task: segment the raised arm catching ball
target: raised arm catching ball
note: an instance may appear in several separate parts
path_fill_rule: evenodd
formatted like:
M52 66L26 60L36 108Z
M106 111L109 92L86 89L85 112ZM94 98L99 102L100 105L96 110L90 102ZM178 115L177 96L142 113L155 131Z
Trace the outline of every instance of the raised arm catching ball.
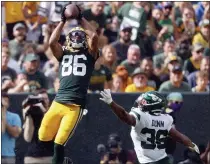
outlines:
M61 16L61 20L60 22L53 32L50 38L49 44L53 54L57 59L60 63L59 69L60 87L53 102L50 108L44 117L41 126L39 130L39 139L45 142L49 141L54 140L54 154L52 164L62 164L64 159L64 147L68 140L73 134L75 130L83 115L83 110L85 106L86 102L87 89L88 89L90 77L94 68L95 61L97 60L99 53L98 46L97 48L98 37L93 27L89 24L85 18L83 18L79 7L75 5L71 4L65 7L64 6ZM70 30L70 31L66 37L67 45L63 48L58 42L58 41L65 23L71 21L71 19L77 19L80 25Z

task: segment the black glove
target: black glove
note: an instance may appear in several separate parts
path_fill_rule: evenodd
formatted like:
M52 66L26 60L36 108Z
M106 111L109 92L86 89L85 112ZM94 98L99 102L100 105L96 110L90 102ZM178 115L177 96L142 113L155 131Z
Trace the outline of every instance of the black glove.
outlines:
M78 9L79 13L77 18L75 19L80 20L81 20L83 16L82 12L81 11L81 10L78 5L76 5Z
M61 21L65 23L66 21L65 13L66 7L66 5L62 10L61 17Z

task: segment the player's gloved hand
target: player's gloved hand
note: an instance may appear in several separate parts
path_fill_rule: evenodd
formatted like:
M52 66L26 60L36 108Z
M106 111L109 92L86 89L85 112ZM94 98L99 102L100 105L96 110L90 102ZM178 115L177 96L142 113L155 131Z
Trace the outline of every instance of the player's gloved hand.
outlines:
M194 146L189 148L194 151L199 154L200 154L200 152L198 146L194 143L192 143L193 145Z
M99 99L101 100L108 104L111 104L113 100L112 99L111 93L110 89L104 89L104 91L101 91L100 94L102 97L102 98Z
M76 5L78 9L79 13L77 19L77 20L81 20L83 16L82 12L79 6L77 5Z
M61 21L65 23L66 22L66 18L65 13L66 8L65 6L62 10L61 17Z

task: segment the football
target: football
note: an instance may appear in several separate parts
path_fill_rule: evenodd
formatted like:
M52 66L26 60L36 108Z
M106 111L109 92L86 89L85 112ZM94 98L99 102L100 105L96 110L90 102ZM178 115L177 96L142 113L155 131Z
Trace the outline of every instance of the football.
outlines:
M78 17L79 11L76 5L74 4L70 4L66 6L66 9L64 13L66 18L68 19L66 20L71 19L76 19Z

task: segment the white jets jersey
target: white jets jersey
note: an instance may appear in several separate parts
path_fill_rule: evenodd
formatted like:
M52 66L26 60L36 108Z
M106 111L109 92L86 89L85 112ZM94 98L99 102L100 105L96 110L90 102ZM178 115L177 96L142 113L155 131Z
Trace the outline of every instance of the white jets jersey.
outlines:
M172 126L173 121L172 117L166 114L154 115L152 115L146 112L141 111L139 108L132 108L130 114L132 114L136 119L136 123L135 127L132 127L131 132L131 137L133 142L137 157L140 163L146 163L158 161L166 157L167 155L165 151L165 142L169 132Z
M47 17L48 18L48 22L59 22L61 19L61 15L63 7L71 3L68 1L56 1L52 2L48 1L49 2L40 2L39 6L38 15L40 15L44 17Z

